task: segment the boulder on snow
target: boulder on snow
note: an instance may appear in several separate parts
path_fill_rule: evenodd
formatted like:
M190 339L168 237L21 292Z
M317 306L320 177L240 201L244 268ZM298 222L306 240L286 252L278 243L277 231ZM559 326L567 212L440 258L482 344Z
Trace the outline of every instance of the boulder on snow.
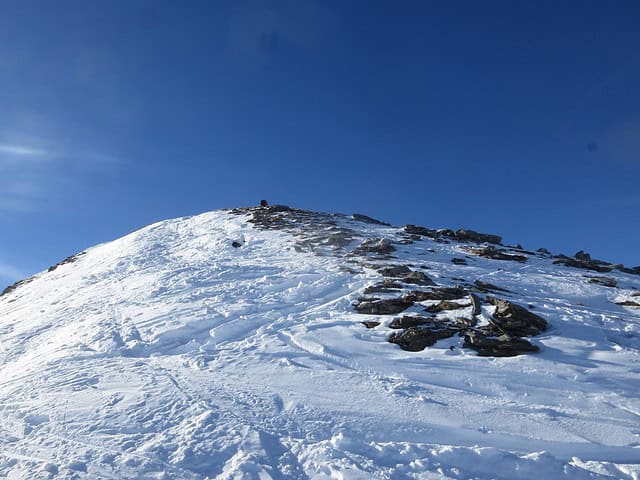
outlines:
M365 314L379 315L394 314L400 313L410 307L414 303L404 299L365 299L356 304L355 308L358 313Z
M428 325L435 327L438 323L438 321L434 317L414 316L406 315L399 318L396 318L391 321L388 328L397 329L405 329L413 327Z
M400 332L396 332L390 335L387 341L399 345L403 350L412 351L420 351L425 349L426 347L434 345L438 340L454 336L458 331L447 327L437 328L412 327Z
M515 356L526 353L534 353L539 351L539 348L523 338L516 337L504 334L499 336L488 336L476 331L468 330L464 335L464 342L463 347L470 348L476 351L479 356L508 357Z
M527 336L536 335L546 330L548 326L546 320L523 307L508 301L487 296L486 301L491 304L496 306L496 310L493 316L493 323L498 329L504 333L516 336Z
M457 258L455 257L451 259L451 262L456 265L468 265L466 260L463 258Z

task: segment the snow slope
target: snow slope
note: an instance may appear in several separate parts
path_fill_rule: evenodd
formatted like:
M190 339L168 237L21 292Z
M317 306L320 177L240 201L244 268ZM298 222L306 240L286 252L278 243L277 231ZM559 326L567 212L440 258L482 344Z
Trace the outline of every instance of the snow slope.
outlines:
M366 329L360 322L380 317L357 314L352 305L366 287L382 279L377 271L349 258L348 251L369 237L398 241L403 230L335 216L336 223L352 232L340 254L323 242L319 231L308 248L301 248L311 229L296 231L258 228L248 221L250 213L218 211L157 223L115 241L100 245L0 297L0 478L17 479L505 479L640 479L640 309L613 304L640 289L640 276L617 272L606 275L618 281L618 289L586 282L585 271L553 264L546 256L532 256L524 263L469 257L462 242L441 243L427 238L396 244L398 260L427 267L429 276L443 284L479 279L511 290L510 301L531 306L550 323L550 330L530 340L541 349L540 353L509 358L479 357L455 336L420 352L408 352L387 341L388 327ZM467 255L469 265L453 265L450 258Z

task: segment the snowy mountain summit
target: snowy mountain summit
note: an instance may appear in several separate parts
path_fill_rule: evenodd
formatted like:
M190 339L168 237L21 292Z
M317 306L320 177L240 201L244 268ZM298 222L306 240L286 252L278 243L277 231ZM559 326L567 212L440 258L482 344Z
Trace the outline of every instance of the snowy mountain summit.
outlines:
M464 230L438 230L411 225L395 227L363 215L327 214L277 206L225 210L156 223L115 241L93 247L6 289L0 297L0 479L429 479L640 479L640 269L596 260L581 251L572 257L503 245L499 236Z

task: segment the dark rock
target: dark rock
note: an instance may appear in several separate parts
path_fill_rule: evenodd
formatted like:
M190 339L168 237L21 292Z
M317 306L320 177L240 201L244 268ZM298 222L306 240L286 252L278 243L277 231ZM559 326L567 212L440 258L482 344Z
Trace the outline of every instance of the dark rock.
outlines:
M419 285L424 286L431 286L435 285L432 279L423 273L418 271L412 271L403 277L402 276L402 281L406 283Z
M458 317L455 319L454 326L464 331L468 328L476 327L477 323L477 319L475 317L470 319L468 318L462 317Z
M358 313L365 314L382 315L399 313L410 307L414 303L405 299L384 299L380 300L363 300L354 307Z
M360 246L353 250L352 254L364 254L371 253L383 255L388 255L396 250L389 239L383 238L374 238L363 241Z
M4 289L0 295L1 296L8 294L14 291L19 287L26 284L31 282L34 278L32 277L26 279L20 280L8 286Z
M355 220L367 223L381 225L386 226L390 226L390 224L386 223L363 214L354 213L351 217Z
M600 262L592 261L588 261L576 259L572 259L567 257L562 256L558 256L556 260L553 261L553 264L561 264L570 267L579 268L583 269L596 271L601 273L605 273L610 272L614 269L613 265Z
M457 331L449 328L439 328L435 329L419 327L412 327L400 332L393 333L389 338L388 342L398 344L403 350L412 351L420 351L429 346L435 344L438 340L451 337L457 333Z
M467 261L465 259L461 258L455 258L455 257L451 259L451 261L452 263L458 265L467 265Z
M362 321L364 322L360 322L368 329L371 329L376 327L380 325L380 322L374 321Z
M412 269L405 265L396 265L394 266L384 266L377 269L382 276L395 278L399 278L412 273Z
M232 245L234 248L238 248L242 246L242 243L241 243L237 241L233 241L232 244Z
M574 257L575 259L587 262L589 262L592 260L590 254L587 253L581 250L575 254Z
M522 262L527 262L527 257L523 255L506 254L504 249L497 249L491 246L487 246L483 248L472 248L467 250L476 255L482 256L486 258L500 260L506 260Z
M461 287L457 286L455 287L445 287L433 288L429 291L412 291L406 294L404 298L409 301L418 302L428 300L453 300L460 299L467 296L467 291Z
M589 283L592 283L604 286L613 288L617 286L617 282L615 279L607 277L598 276L594 276L592 277L588 277L589 279Z
M79 259L82 256L86 254L86 250L78 253L65 258L65 259L54 265L48 268L48 272L51 272L55 270L59 267L63 265L72 263Z
M548 249L544 248L541 248L537 249L537 252L543 254L551 254L551 253Z
M460 303L445 300L441 300L438 304L431 305L425 308L425 311L432 313L438 313L444 311L452 310L469 307L472 304L458 304Z
M486 301L491 304L496 306L496 310L493 316L493 324L504 333L517 336L527 336L536 335L546 330L548 326L546 320L521 306L508 301L487 296Z
M629 296L634 297L640 297L640 291L635 292L631 293L631 295Z
M490 283L482 281L478 279L474 281L474 285L476 286L478 290L482 292L495 291L503 292L507 293L511 293L509 290L499 287Z
M397 290L402 288L402 285L393 281L389 279L385 279L382 283L380 283L366 287L364 291L365 294L378 293L391 293Z
M639 303L633 301L627 300L625 301L619 302L615 302L617 305L629 307L640 307L640 303Z
M404 225L404 231L410 234L418 235L433 238L437 235L437 231L423 227L414 225Z
M464 337L464 342L463 347L470 348L478 352L478 356L510 357L526 353L534 353L539 351L539 348L522 338L505 335L494 337L487 336L477 331L466 331Z
M473 308L472 314L473 316L474 317L478 315L482 312L481 303L481 302L478 296L473 293L469 293L469 297L471 301Z
M389 323L389 328L396 329L404 329L413 327L422 326L428 325L434 327L438 324L435 319L431 317L417 316L410 316L406 315L399 318L394 318L390 324Z
M496 235L480 233L472 230L458 229L455 233L455 238L460 241L469 241L479 243L483 243L500 244L502 240L501 236Z

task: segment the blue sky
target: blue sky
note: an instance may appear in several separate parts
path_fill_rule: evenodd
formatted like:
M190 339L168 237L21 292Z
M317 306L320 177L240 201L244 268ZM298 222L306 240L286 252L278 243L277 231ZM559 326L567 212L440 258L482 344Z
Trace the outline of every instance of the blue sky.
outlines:
M1 2L0 23L0 284L39 270L93 244L111 240L153 221L225 207L255 204L261 199L315 210L364 213L398 224L413 223L436 227L465 227L503 235L506 241L571 254L582 248L601 258L639 266L640 205L640 8L636 2L474 2L304 1L80 1L34 2L22 0Z

